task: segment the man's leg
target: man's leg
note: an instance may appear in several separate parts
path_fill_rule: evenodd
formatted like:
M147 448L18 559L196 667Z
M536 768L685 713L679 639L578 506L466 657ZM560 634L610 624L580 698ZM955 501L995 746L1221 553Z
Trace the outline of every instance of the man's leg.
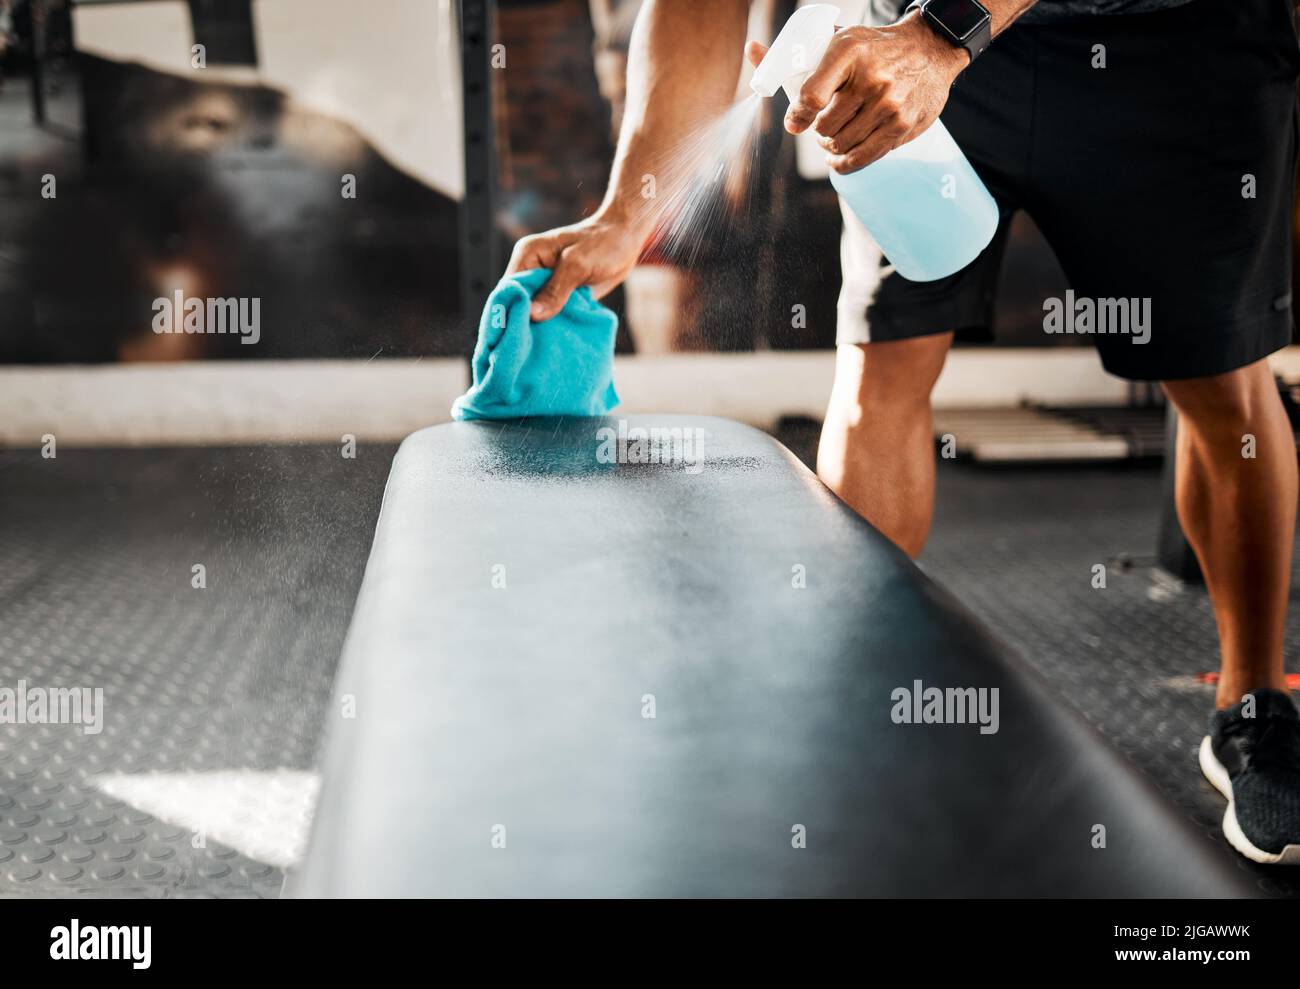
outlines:
M1261 360L1238 370L1210 377L1164 382L1165 391L1180 412L1176 472L1176 503L1180 521L1203 570L1216 617L1221 647L1221 672L1216 701L1219 709L1237 703L1247 691L1266 687L1285 691L1283 644L1297 500L1297 463L1291 428L1265 360ZM1249 457L1249 437L1253 437L1253 457Z
M817 474L830 489L910 556L918 556L929 533L933 510L935 466L930 395L952 342L951 332L896 341L838 346L834 383L821 435L817 460Z

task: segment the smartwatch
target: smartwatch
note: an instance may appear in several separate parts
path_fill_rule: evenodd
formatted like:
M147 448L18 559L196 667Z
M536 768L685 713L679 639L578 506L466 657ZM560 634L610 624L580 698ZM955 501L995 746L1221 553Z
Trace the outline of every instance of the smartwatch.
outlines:
M939 35L955 47L964 48L972 61L987 48L992 38L990 12L977 0L914 0L906 10L919 9L923 20Z

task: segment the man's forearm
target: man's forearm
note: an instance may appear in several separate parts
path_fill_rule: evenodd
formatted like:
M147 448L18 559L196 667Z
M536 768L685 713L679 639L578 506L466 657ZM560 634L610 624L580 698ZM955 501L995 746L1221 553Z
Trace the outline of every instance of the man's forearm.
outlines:
M671 153L702 121L717 116L735 97L747 31L749 0L647 0L639 13L631 39L628 66L627 101L609 186L601 211L633 221L649 222L651 215L642 201L643 177L668 167Z
M1011 25L1018 17L1030 8L1034 6L1037 0L980 0L984 7L989 10L992 21L991 28L994 37Z
M671 152L702 122L724 110L735 97L748 21L749 0L647 0L639 13L631 39L628 66L627 102L610 180L601 212L625 222L647 225L653 222L653 211L645 209L642 192L645 175L654 175L670 165ZM992 18L992 32L996 37L1037 0L982 0ZM919 17L914 11L907 19Z
M908 9L909 4L900 20L900 25L907 21L906 27L913 30L931 46L931 54L938 71L948 71L954 75L966 67L970 57L964 50L954 48L934 34L929 26L924 24L920 11ZM1037 0L979 0L989 12L991 20L991 35L995 38L1025 12L1036 4Z

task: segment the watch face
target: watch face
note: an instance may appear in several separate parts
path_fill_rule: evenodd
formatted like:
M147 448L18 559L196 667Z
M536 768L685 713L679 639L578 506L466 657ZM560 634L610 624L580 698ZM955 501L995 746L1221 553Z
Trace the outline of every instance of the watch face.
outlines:
M964 40L976 30L989 16L988 12L972 0L930 0L926 7L926 13L937 19L959 39Z

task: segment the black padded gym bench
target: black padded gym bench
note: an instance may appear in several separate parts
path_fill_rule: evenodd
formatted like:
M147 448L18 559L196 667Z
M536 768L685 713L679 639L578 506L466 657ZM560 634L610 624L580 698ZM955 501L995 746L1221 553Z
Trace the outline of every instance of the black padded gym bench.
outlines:
M965 896L1250 896L1254 885L1087 728L1078 722L948 594L833 496L779 443L757 430L715 417L635 417L443 424L410 435L396 455L336 685L323 769L323 786L308 853L286 889L294 896L613 897Z

